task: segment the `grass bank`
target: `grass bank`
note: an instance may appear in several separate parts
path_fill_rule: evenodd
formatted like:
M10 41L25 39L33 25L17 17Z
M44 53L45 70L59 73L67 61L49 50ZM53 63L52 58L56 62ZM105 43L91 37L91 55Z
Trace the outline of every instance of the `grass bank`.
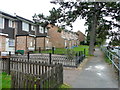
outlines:
M75 47L70 50L72 50L76 52L80 51L84 51L85 48L86 52L86 56L88 56L88 54L89 46L85 45L80 45L77 47ZM55 54L65 54L67 49L63 48L55 48L54 53ZM41 51L41 53L52 53L52 50L47 50L45 51ZM35 51L32 53L39 53L39 51Z
M106 55L104 53L104 58L105 62L109 63L107 64L112 64L112 63Z
M0 77L1 84L1 87L0 88L11 88L11 76L6 74L6 72L5 74L4 72L0 74L1 79Z
M11 88L11 76L6 74L6 72L5 74L4 72L0 74L0 79L1 83L0 81L1 86L0 84L0 90L2 89L6 89L4 88L9 89ZM61 84L63 85L60 85L56 88L70 88L72 87L66 84Z

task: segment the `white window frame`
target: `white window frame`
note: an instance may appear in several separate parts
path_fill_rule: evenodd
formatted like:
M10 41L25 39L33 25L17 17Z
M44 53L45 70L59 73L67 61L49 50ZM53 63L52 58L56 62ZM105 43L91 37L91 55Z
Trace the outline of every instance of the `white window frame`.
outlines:
M45 29L45 33L49 32L48 31L46 27Z
M34 31L35 31L35 26L31 25L31 30Z
M15 42L14 39L9 39L9 47L14 47L15 46Z
M39 31L40 33L44 33L44 31L43 27L39 26Z
M13 21L11 20L9 20L9 27L13 28Z
M29 24L25 22L22 22L22 29L23 31L27 31L28 33L29 29Z
M1 23L0 21L0 28L3 29L4 29L4 18L0 17L0 20L3 22Z

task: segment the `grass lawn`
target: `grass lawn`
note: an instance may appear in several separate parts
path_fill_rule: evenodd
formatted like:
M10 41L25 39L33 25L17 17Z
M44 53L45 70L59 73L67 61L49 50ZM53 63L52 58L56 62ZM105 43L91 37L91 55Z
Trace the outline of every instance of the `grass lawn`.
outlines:
M112 63L104 53L104 58L105 62L106 62L110 64L112 64Z
M75 47L71 49L77 52L80 51L84 51L84 48L86 50L86 54L88 57L88 52L89 46L85 45L80 45L77 47ZM56 48L54 52L56 54L65 54L66 53L66 49L64 48ZM52 53L52 50L45 50L47 51L42 51L41 53ZM34 51L33 53L39 53L38 51Z
M11 88L11 76L6 74L6 72L5 74L4 72L0 74L0 90L3 88ZM72 87L66 84L61 84L63 85L58 86L58 88L70 88Z
M85 45L81 45L72 49L75 51L84 51L84 48L86 50L86 54L88 57L89 46Z
M1 79L0 77L1 85L0 84L1 87L0 88L11 88L11 76L6 74L6 72L5 74L4 72L0 74Z
M67 89L72 88L71 86L66 84L65 84L60 85L58 88L69 88Z

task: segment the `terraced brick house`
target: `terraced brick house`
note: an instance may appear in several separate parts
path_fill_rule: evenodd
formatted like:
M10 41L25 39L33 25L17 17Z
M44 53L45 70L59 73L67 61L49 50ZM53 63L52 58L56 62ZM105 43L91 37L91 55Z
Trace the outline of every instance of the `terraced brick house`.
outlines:
M78 34L77 34L74 32L66 30L62 30L61 32L58 31L58 27L50 24L47 26L48 28L49 33L48 33L50 37L50 42L52 42L52 46L56 47L57 48L64 48L68 47L71 48L72 46L79 45L78 41L79 43L78 38Z
M16 19L15 16L7 14L7 13L0 11L0 50L1 52L10 51L13 53L14 53L15 49L15 23Z
M39 49L39 47L43 50L48 49L52 47L51 42L49 42L49 38L47 28L44 28L39 25L37 25L33 22L24 18L20 17L21 16L16 16L17 20L18 28L17 26L16 41L16 50L24 50L26 54L27 51L34 51Z
M42 50L51 49L52 47L52 43L50 42L50 38L48 34L49 33L47 28L44 28L40 26L37 26L36 37L36 48L37 50L40 46Z
M29 20L24 18L17 15L11 15L4 12L0 11L0 50L1 52L10 51L13 53L15 53L15 51L20 50L24 50L25 53L27 53L27 51L32 51L37 50L40 46L42 50L43 49L48 49L52 47L52 45L50 41L49 43L49 38L47 29L45 28L44 30L41 26L37 25L33 22Z
M15 41L16 39L15 44L15 49L18 50L24 50L26 54L28 50L31 51L31 50L34 51L35 49L35 44L36 32L36 28L35 24L31 21L22 17L16 15L16 20L17 18L16 25L16 33L15 31L16 36L15 39L16 37Z
M51 49L53 46L57 48L64 48L68 47L71 48L71 47L79 44L78 41L78 34L74 32L66 30L62 30L61 32L58 31L58 27L50 24L45 28L41 27L40 25L36 24L32 21L24 18L17 15L11 15L4 12L0 11L0 51L2 52L7 51L11 51L13 53L18 50L24 50L24 53L28 53L26 52L31 51L38 50L40 46L42 50Z
M79 29L77 33L78 35L78 39L80 43L84 41L85 41L86 36L85 36Z

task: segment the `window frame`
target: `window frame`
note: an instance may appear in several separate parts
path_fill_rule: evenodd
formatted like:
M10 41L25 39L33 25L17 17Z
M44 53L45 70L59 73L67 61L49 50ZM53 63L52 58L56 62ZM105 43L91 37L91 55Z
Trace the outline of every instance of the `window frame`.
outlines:
M34 31L35 31L35 26L33 25L31 25L31 30Z
M0 17L1 21L2 19L2 24L0 21L0 29L4 29L4 23L5 21L3 17Z
M13 21L9 19L8 24L10 28L13 28Z
M39 33L44 33L44 31L43 27L39 26Z
M22 29L23 31L29 32L29 23L26 23L26 22L22 22ZM26 28L26 27L28 27ZM27 26L26 26L27 25Z
M14 47L15 46L15 42L14 39L9 39L9 45L8 43L9 47Z
M48 31L47 27L46 29L45 27L45 33L49 32ZM43 31L44 31L44 30L43 29Z

